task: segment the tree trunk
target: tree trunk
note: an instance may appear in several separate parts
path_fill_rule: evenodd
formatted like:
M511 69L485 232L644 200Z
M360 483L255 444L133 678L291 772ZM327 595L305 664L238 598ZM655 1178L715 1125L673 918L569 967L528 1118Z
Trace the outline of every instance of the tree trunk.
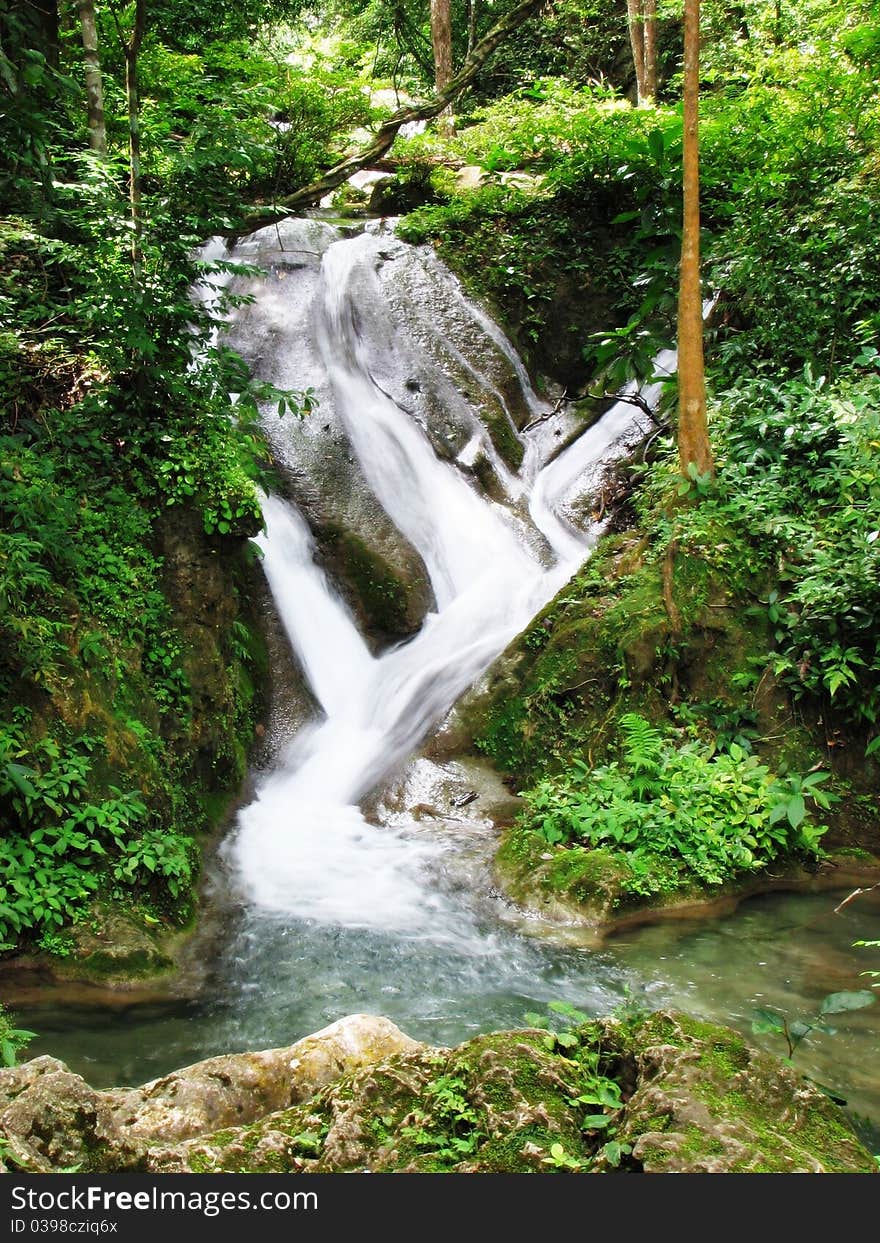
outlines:
M435 88L438 94L444 91L452 79L452 35L450 5L450 0L431 0L430 9L430 21L435 73ZM454 119L451 107L440 114L438 127L443 134L450 135L454 129Z
M627 10L629 34L636 76L637 102L640 105L654 102L656 98L658 78L656 40L656 26L657 0L627 0Z
M641 103L645 97L645 33L642 15L641 0L627 0L627 10L629 34L636 77L637 95L637 103Z
M132 224L132 274L135 285L140 286L143 269L143 224L138 61L146 26L146 0L136 0L134 26L129 40L125 47L126 79L126 88L129 122L130 175L129 184L130 213Z
M658 82L657 49L656 38L657 0L642 0L642 7L644 23L644 92L645 102L652 103L656 101Z
M83 47L84 51L86 95L89 136L89 147L97 156L104 158L107 154L107 146L102 75L99 56L94 0L77 0Z
M700 10L699 0L685 0L684 52L683 223L678 314L678 385L679 407L678 445L681 472L687 479L691 463L701 475L714 474L714 465L707 427L703 343L703 322L700 277L699 144L699 78Z
M470 54L476 44L477 16L477 8L478 0L468 0L468 33L467 54Z
M429 100L399 109L377 131L373 139L356 155L349 157L330 169L315 181L280 199L277 204L256 211L245 219L233 236L238 236L283 219L293 211L309 206L340 185L354 173L372 165L389 151L401 127L409 121L427 120L437 116L472 82L492 53L505 39L545 4L547 0L523 0L498 22L475 46L446 88Z

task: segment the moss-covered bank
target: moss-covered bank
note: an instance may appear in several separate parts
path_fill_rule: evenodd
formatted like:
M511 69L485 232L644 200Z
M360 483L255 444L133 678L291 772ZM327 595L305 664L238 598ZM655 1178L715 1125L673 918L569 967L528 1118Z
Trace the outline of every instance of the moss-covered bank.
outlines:
M15 758L34 793L27 807L12 798L12 824L27 826L35 844L47 835L58 837L59 865L82 870L93 851L90 883L64 891L56 920L49 909L36 928L27 929L25 909L19 949L26 953L6 979L21 982L21 970L45 978L90 980L103 986L126 986L173 972L183 930L193 927L201 853L241 786L259 717L263 714L267 667L259 608L266 587L243 535L207 535L197 510L179 506L160 515L144 533L144 561L151 577L141 582L150 619L140 630L125 614L128 640L119 639L83 611L69 612L64 660L37 686L23 675L10 681L3 697L4 714L21 722ZM138 816L117 826L111 817L117 799L131 799ZM56 876L47 873L41 882L51 895ZM69 838L72 825L82 826L82 837Z

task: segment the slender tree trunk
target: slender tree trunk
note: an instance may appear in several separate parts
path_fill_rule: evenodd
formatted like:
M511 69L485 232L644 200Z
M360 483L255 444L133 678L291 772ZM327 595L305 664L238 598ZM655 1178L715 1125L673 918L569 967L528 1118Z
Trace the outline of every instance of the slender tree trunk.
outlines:
M444 91L452 79L452 38L450 0L431 0L430 11L431 32L435 71L435 88L438 94ZM451 107L439 115L438 122L440 131L448 135L455 129Z
M640 0L627 0L627 11L629 35L636 77L637 95L637 102L641 103L645 97L645 34Z
M470 54L476 44L477 20L477 12L478 0L468 0L468 32L467 53Z
M135 285L141 285L143 269L143 233L140 112L138 69L138 60L146 26L146 0L136 0L134 24L130 38L125 47L126 79L126 88L129 122L130 175L129 186L130 213L132 224L132 272Z
M107 154L107 145L102 74L99 56L94 0L77 0L84 54L87 112L89 135L89 147L98 156L104 158Z
M656 42L656 22L657 0L627 0L627 13L629 34L636 76L637 100L638 105L654 102L656 98L658 78Z
M657 97L658 81L657 48L656 42L657 0L642 0L642 8L644 24L644 84L645 102L655 103Z
M678 315L678 386L679 408L678 447L681 473L687 478L689 465L693 464L701 475L714 474L714 465L707 426L703 344L703 324L700 270L699 155L699 82L700 0L684 0L684 87L683 174L683 223Z

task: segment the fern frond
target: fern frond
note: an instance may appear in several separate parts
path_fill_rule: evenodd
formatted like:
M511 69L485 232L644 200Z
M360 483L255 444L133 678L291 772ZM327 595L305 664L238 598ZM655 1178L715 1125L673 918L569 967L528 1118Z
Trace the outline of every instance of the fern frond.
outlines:
M655 773L658 767L662 749L662 734L643 717L636 713L626 713L619 718L619 726L623 737L626 761L635 773Z

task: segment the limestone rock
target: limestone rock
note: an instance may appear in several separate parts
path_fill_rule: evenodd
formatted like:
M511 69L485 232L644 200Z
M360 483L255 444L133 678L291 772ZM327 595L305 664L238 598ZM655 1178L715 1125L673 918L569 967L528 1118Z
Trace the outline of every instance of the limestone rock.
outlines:
M122 1135L104 1095L94 1090L80 1077L52 1058L41 1057L30 1063L0 1071L0 1097L4 1106L0 1112L0 1128L7 1164L26 1171L37 1172L76 1170L95 1172L143 1169L144 1152L142 1146Z
M49 1057L0 1073L0 1130L6 1167L37 1172L64 1170L267 1173L378 1172L529 1173L560 1169L572 1172L683 1173L878 1173L875 1160L856 1135L845 1112L792 1067L750 1045L731 1029L670 1012L592 1021L572 1030L561 1043L545 1030L506 1031L482 1035L451 1049L421 1046L384 1019L355 1014L288 1048L213 1058L134 1090L99 1093Z
M121 979L135 982L139 976L150 975L171 968L173 964L150 933L132 917L123 912L97 907L92 911L92 918L73 925L71 932L73 947L72 965L79 974L84 970L90 977L111 980Z
M244 1125L279 1110L307 1100L328 1083L350 1071L418 1046L386 1018L367 1015L350 1015L289 1047L213 1057L136 1088L106 1093L122 1131L146 1143L168 1143L195 1137L223 1127Z
M876 1172L840 1108L797 1071L766 1052L755 1049L729 1029L677 1015L656 1014L623 1039L635 1063L637 1088L626 1104L617 1140L632 1144L632 1159L646 1172L828 1173Z
M750 1046L732 1030L679 1015L662 1013L626 1022L606 1019L584 1025L561 1047L541 1031L502 1032L478 1037L452 1050L420 1047L351 1073L326 1087L306 1105L280 1111L254 1123L149 1152L150 1168L158 1172L544 1172L556 1168L585 1172L877 1172L874 1160L852 1131L843 1111L790 1067ZM595 1105L597 1076L613 1084L606 1101L619 1091L620 1109ZM608 1125L591 1129L589 1115L605 1112Z

